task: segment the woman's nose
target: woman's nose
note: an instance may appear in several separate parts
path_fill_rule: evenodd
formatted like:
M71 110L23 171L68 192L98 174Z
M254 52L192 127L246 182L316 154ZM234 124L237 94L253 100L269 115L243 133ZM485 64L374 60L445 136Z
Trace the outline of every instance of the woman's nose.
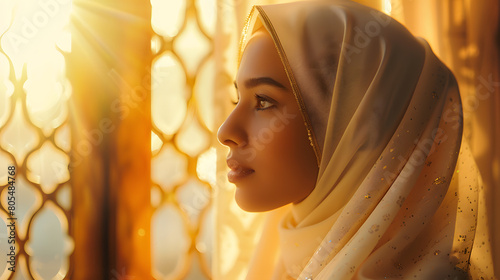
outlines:
M218 139L220 143L224 145L229 147L236 146L242 146L246 144L246 135L245 130L244 123L241 118L241 117L235 109L228 117L220 127L217 134Z

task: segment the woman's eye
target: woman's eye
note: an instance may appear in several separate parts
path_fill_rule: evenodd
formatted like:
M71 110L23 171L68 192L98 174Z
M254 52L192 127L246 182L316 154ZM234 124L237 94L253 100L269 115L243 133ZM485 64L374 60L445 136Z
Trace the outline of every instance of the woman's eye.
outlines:
M266 98L262 96L258 95L256 95L257 101L257 110L265 110L274 107L274 103Z

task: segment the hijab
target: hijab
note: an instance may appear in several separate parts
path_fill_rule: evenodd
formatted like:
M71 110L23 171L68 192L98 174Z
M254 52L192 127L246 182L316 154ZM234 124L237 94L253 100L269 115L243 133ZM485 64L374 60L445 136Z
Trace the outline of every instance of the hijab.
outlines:
M296 204L270 213L246 279L467 279L477 218L479 175L467 145L462 142L462 117L460 96L454 75L434 54L425 40L413 36L399 23L383 13L348 0L323 0L271 5L254 6L247 20L240 44L240 57L253 32L264 26L272 37L293 90L318 161L319 171L315 188L307 198Z

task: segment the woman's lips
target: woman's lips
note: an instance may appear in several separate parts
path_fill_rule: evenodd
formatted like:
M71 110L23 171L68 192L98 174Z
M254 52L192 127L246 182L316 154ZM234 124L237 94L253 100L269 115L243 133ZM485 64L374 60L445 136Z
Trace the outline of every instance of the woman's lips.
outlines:
M231 169L228 173L227 178L228 176L228 181L232 183L235 183L244 178L254 173L255 172L253 169L242 166L238 161L229 158L228 160L227 158L227 164L230 169Z
M250 169L245 169L241 170L232 170L228 172L228 181L232 183L235 183L240 180L244 178L249 175L254 173L254 170Z

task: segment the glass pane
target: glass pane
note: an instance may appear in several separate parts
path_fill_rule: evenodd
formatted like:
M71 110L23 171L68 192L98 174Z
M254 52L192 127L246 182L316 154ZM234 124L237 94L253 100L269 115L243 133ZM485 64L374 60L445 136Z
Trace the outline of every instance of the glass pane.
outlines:
M154 32L165 37L174 37L179 31L182 26L184 20L186 7L186 0L151 0L152 9L152 13L151 24L153 28Z
M17 264L16 262L17 267L15 276L14 276L13 280L24 280L29 279L31 278L28 273L28 269L26 263L26 259L24 255L19 255L19 258Z
M71 147L71 138L70 129L69 125L63 125L65 126L59 128L56 133L55 136L55 142L57 146L66 152L69 152Z
M215 28L216 20L216 0L196 0L195 4L197 9L199 19L202 27L204 31L208 33L209 36L213 36Z
M152 72L152 95L151 100L152 118L154 123L161 131L167 135L172 135L179 129L185 117L187 109L186 102L186 78L181 66L171 53L169 53L162 56L154 62Z
M210 149L199 156L198 158L196 170L199 179L209 183L211 186L215 186L216 180L216 151L214 147L211 147Z
M53 129L61 125L67 115L66 101L68 100L70 93L70 88L64 76L65 70L65 63L64 58L61 53L54 49L28 64L28 79L24 85L26 92L26 102L28 113L32 122L43 130L46 136L50 135Z
M69 173L68 169L69 161L69 156L58 149L50 142L46 141L40 149L31 154L27 161L27 176L30 181L39 184L45 193L51 193L54 191L58 184L65 182L69 179Z
M191 266L190 270L188 274L184 279L187 280L207 280L210 279L206 277L205 274L203 274L199 259L197 255L192 255L191 260Z
M8 181L8 166L10 166L14 165L13 162L8 154L0 150L0 186L4 186L7 185Z
M186 28L183 31L176 39L174 42L174 50L178 53L187 69L187 70L190 75L194 75L194 74L200 63L202 59L206 57L210 51L211 47L210 41L201 33L194 19L188 20Z
M39 139L38 135L26 120L22 112L22 107L19 100L16 105L14 114L13 118L5 128L2 135L0 135L0 141L1 147L12 154L16 159L18 167L20 166L24 159L27 153L33 149L36 145Z
M209 208L205 214L202 219L203 219L200 228L200 232L196 241L196 248L202 255L203 259L206 264L206 268L210 270L212 263L214 230L213 208Z
M178 211L172 205L166 205L157 210L152 219L151 239L152 249L153 274L156 279L162 279L167 276L173 277L171 279L178 279L173 276L177 275L188 260L187 257L190 241L187 232L185 231L182 219Z
M212 58L203 64L197 77L196 82L194 88L194 95L196 96L197 104L201 118L201 119L205 125L210 131L214 132L214 110L215 106L214 102L215 78L215 66L213 58Z
M12 11L16 1L1 1L0 4L0 20L1 18L0 22L0 34L2 34L6 31L10 24L13 13Z
M162 192L160 188L156 186L152 186L151 191L151 205L155 208L159 207L162 201Z
M0 53L0 128L5 123L7 119L10 112L10 99L14 90L13 84L9 81L10 69L8 60L4 55Z
M209 189L204 185L197 180L193 178L181 187L181 188L177 190L176 195L178 201L182 210L186 213L189 218L192 225L197 225L199 216L201 211L203 211L211 200L211 194Z
M26 63L37 60L54 49L56 42L58 42L65 27L69 21L70 14L72 7L72 1L50 1L25 0L21 1L16 1L15 16L13 23L1 38L1 47L11 59L14 65L16 76L20 78L22 66ZM4 17L0 18L4 21Z
M210 143L210 139L207 131L201 127L196 117L192 113L186 121L184 126L179 133L175 139L175 141L180 150L192 157L196 156L209 147Z
M71 201L72 191L71 187L68 183L58 190L56 198L57 199L57 203L66 210L70 210L72 203Z
M71 42L72 38L71 33L69 30L63 30L59 35L58 39L57 37L56 46L63 52L67 52L67 53L71 52Z
M162 140L158 137L158 135L153 132L151 132L151 151L153 155L156 155L160 150L163 144Z
M15 182L15 196L16 204L15 217L17 218L18 224L17 232L20 238L24 239L27 235L28 225L32 216L35 212L41 206L42 202L42 197L39 191L21 175L17 175ZM5 187L1 194L1 202L4 208L7 209L7 205L8 189Z
M187 166L188 162L187 158L176 150L172 145L168 145L163 148L161 152L157 156L153 158L152 163L152 180L156 183L160 185L165 191L169 191L177 184L183 181L187 176Z
M10 253L9 247L10 249L10 246L7 241L8 239L7 223L8 224L7 220L8 216L2 211L0 211L0 240L2 240L0 243L0 272L3 272L7 270L7 261L9 260L9 256L6 255ZM3 277L1 277L2 273L0 273L0 279L7 279Z
M151 50L153 54L157 54L160 50L163 44L162 39L161 37L157 35L153 35L153 36L151 40Z
M37 213L34 219L29 240L26 246L27 253L31 256L30 263L30 268L36 279L63 279L68 272L69 264L68 256L73 250L73 244L71 238L66 234L68 227L66 218L59 208L50 202L47 202L41 211Z

